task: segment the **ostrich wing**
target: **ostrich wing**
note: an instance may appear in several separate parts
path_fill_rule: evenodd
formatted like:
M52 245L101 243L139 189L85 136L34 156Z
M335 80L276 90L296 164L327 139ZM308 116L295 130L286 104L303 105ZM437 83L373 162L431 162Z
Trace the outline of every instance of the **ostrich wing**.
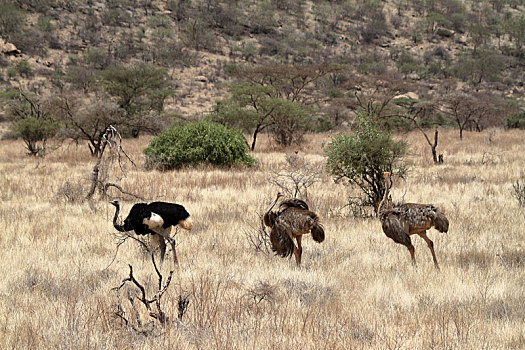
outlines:
M159 215L153 212L151 212L149 218L144 218L143 220L143 224L147 226L148 228L153 229L161 227L164 225L164 221L162 217Z
M398 213L403 220L408 223L410 227L410 231L421 228L424 229L428 229L433 225L439 232L447 232L449 224L448 220L444 214L431 204L406 203L393 208L392 210Z
M290 207L280 213L276 219L276 224L281 225L287 229L293 236L300 235L309 232L314 225L318 223L318 218L317 214L308 210L304 210L299 208L294 207Z

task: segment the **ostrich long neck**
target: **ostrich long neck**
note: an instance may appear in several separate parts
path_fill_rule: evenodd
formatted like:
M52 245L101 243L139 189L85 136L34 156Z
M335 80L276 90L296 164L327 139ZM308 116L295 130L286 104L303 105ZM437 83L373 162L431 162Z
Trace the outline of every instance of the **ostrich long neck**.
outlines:
M378 210L377 213L380 214L387 208L385 208L385 204L388 200L388 198L390 187L390 177L385 177L385 188L384 195L378 206Z
M117 204L115 205L116 209L115 214L113 220L113 225L118 231L123 232L127 231L124 227L124 225L119 225L117 222L118 214L119 216L120 206Z
M271 211L276 204L279 198L279 196L277 196L275 200L272 203L268 209L267 212L268 214Z
M271 204L267 210L264 216L264 222L267 226L271 226L273 224L269 221L271 221L271 211L276 204L279 198L279 196L277 196L273 202Z

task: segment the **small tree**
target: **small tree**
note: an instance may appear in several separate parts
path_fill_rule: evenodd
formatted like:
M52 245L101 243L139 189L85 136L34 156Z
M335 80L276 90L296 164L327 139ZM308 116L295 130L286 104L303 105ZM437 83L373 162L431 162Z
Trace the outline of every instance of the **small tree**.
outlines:
M494 113L495 108L489 96L469 94L459 92L455 92L444 96L437 103L439 111L449 116L455 123L458 126L460 141L463 137L463 131L469 128L481 131L482 120Z
M233 130L221 125L209 122L196 122L183 125L174 125L156 138L152 140L144 152L151 164L166 169L180 168L184 165L207 164L223 166L228 166L237 164L246 165L252 164L255 160L246 153L248 149L245 138L240 132Z
M16 5L10 2L5 2L3 1L0 5L0 36L9 39L12 34L20 31L24 25L25 19L25 13Z
M396 141L392 139L389 133L380 129L377 123L372 120L368 115L362 114L357 117L352 126L354 132L350 134L341 134L333 138L325 150L327 158L327 170L333 177L336 183L340 182L357 185L367 197L365 204L372 206L376 209L384 194L383 173L388 171L395 175L403 176L407 170L400 162L407 150L407 144L403 141Z
M313 117L306 107L300 103L286 99L273 96L276 88L256 83L233 84L230 90L232 98L219 102L210 116L211 120L234 128L253 133L251 150L255 149L257 136L267 128L272 134L279 145L287 146L299 142L305 131L311 128Z
M101 83L103 87L110 95L115 97L118 105L126 111L126 115L132 125L132 134L135 138L141 130L145 130L150 131L147 123L140 123L141 117L151 111L162 112L164 108L164 100L173 92L168 87L168 76L165 69L156 67L145 63L140 63L130 66L117 66L109 68L101 73Z
M50 117L50 106L46 99L42 97L29 94L22 91L17 93L8 95L8 101L7 114L14 122L12 129L14 133L22 138L30 155L45 155L47 144L47 140L53 137L61 127L60 123Z

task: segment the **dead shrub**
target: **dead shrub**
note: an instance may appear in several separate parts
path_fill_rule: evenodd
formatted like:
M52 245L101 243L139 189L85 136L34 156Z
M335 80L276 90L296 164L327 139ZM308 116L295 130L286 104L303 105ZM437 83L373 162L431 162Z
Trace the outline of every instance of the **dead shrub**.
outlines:
M84 198L84 188L80 183L67 180L57 191L56 196L57 200L63 200L68 203L75 203L82 202Z
M521 207L525 207L525 183L520 184L519 180L518 180L513 184L514 196L518 201L518 202Z

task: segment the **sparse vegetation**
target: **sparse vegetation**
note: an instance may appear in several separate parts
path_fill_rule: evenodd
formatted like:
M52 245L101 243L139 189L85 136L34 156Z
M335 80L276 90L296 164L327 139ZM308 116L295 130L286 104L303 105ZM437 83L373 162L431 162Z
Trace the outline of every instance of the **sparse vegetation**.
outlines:
M445 211L451 223L449 234L432 234L442 271L435 272L425 242L414 238L419 264L414 268L406 251L384 237L379 220L374 217L359 219L339 215L337 210L347 203L347 193L357 195L357 189L341 187L326 176L309 188L309 200L323 220L327 240L319 246L309 238L304 239L303 267L297 270L294 261L258 253L247 241L245 231L257 226L259 219L253 213L267 204L278 189L267 181L269 171L286 167L285 153L273 151L267 138L262 138L254 155L260 164L249 169L185 168L169 173L132 168L120 182L128 190L152 199L168 200L184 204L196 223L190 235L179 235L177 250L182 264L161 300L167 320L165 327L150 317L140 301L141 291L128 283L119 291L125 318L135 326L138 315L143 327L135 331L116 315L118 301L114 289L129 275L129 263L133 264L133 275L144 287L148 299L158 290L158 280L151 268L151 259L136 241L129 240L116 251L112 222L113 209L105 198L123 197L139 202L110 187L107 194L89 201L57 201L56 195L68 180L87 188L89 180L84 177L94 164L84 147L65 146L41 159L22 155L23 141L4 140L0 143L1 199L0 223L4 228L0 254L10 258L0 261L0 313L6 316L0 333L4 346L31 348L37 333L46 347L165 348L247 348L316 347L320 346L375 349L421 347L479 349L485 346L495 349L523 348L523 274L525 251L519 244L523 231L523 210L509 192L525 165L521 154L523 130L505 130L492 142L490 150L502 156L498 164L465 163L469 158L481 159L489 131L473 134L461 143L455 130L442 130L440 144L448 159L445 166L434 167L425 154L429 147L422 143L419 130L402 135L411 147L406 162L412 168L405 181L395 182L393 199L435 204ZM323 162L321 143L330 141L329 135L307 135L302 153L310 162ZM150 137L123 140L123 146L132 159L139 159ZM188 302L179 323L179 300ZM167 263L160 272L166 277L170 271ZM128 298L134 300L138 313L134 312ZM420 326L415 333L413 319L417 318ZM494 232L506 232L497 236L498 244L494 244ZM27 217L39 218L38 222L28 221Z
M4 229L0 239L0 348L204 349L243 348L416 349L525 349L524 320L523 173L525 51L524 0L382 0L253 0L139 0L8 0L0 3L0 226ZM358 185L341 186L319 169L331 149L340 144L353 146L340 153L357 162L365 155L386 155L392 146L408 145L401 163L384 163L373 173L379 181L383 170L410 169L404 178L395 177L394 201L435 204L450 218L450 231L445 235L432 234L443 271L435 273L422 240L413 240L421 256L415 269L404 251L384 237L379 220L371 214L371 200ZM195 221L194 230L177 241L182 264L162 298L161 313L141 306L161 290L157 272L151 273L150 257L138 242L129 240L115 251L110 200L117 198L126 204L163 200L185 204ZM304 266L295 270L293 261L274 258L260 214L280 187L305 196L324 222L326 242L318 246L306 238ZM114 125L125 139L109 144L102 159L103 131ZM120 301L111 290L131 274L128 263L133 263L132 275L144 289L126 282L119 291ZM168 153L182 140L183 151L196 158L181 160ZM446 163L436 166L436 138L439 125L439 151ZM155 139L174 119L180 122ZM197 130L220 138L195 137ZM208 165L209 156L225 167ZM228 166L232 164L257 162L255 166ZM363 129L362 113L371 124ZM119 161L119 154L137 162ZM157 162L168 160L177 159L176 165ZM27 151L46 157L26 157ZM167 133L193 127L185 133ZM382 142L356 142L360 138Z

